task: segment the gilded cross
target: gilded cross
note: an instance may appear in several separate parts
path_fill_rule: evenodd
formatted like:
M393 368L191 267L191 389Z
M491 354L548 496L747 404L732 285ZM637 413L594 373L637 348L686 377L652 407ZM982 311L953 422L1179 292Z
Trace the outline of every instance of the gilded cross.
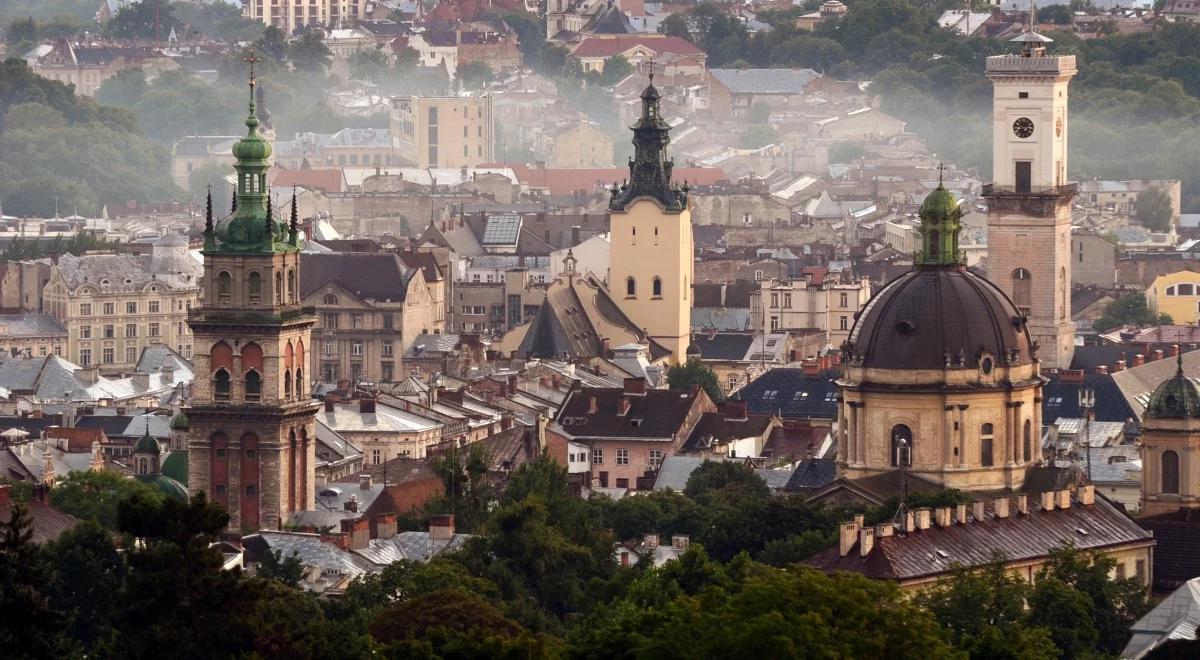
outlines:
M248 63L250 67L249 74L249 83L252 88L256 85L256 80L254 70L254 65L260 61L252 47L241 61Z

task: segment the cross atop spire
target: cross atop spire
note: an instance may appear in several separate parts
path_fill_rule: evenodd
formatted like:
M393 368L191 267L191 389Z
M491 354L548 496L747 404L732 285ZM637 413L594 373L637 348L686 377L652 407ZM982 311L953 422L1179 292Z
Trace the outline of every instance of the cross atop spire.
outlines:
M946 167L943 162L939 162L937 168L939 172L939 187L943 184L944 173L947 168Z

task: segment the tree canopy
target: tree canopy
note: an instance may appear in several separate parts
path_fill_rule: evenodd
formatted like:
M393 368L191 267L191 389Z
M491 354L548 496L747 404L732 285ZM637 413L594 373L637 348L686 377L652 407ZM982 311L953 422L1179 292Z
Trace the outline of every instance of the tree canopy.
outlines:
M709 398L715 401L723 400L723 395L715 373L712 369L696 358L692 358L682 365L677 364L670 367L667 374L668 383L671 389L690 389L694 386L699 386L708 394Z
M1157 314L1149 308L1144 293L1129 293L1109 303L1105 308L1100 318L1094 320L1093 327L1100 332L1105 332L1126 325L1131 325L1143 327L1174 323L1172 318L1166 314Z

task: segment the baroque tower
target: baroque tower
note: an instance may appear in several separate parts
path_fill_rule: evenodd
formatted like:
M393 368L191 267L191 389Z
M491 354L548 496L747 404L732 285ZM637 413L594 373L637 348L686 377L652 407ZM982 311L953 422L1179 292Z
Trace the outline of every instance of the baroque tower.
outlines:
M994 87L993 148L993 183L985 186L983 193L988 202L988 277L1012 298L1023 315L1027 316L1030 334L1040 347L1039 360L1043 368L1068 368L1073 355L1075 327L1070 318L1071 263L1070 256L1071 203L1077 188L1066 181L1068 133L1068 82L1076 74L1075 56L1048 56L1044 45L1052 40L1032 31L1012 39L1021 45L1021 53L987 57L986 72Z
M293 193L290 223L276 221L266 182L272 146L258 133L259 121L255 111L254 55L250 56L248 133L233 148L237 178L236 206L232 214L214 225L211 192L208 199L204 237L203 301L188 317L195 339L193 400L189 411L189 488L192 493L203 492L230 512L230 528L249 531L280 527L293 512L312 508L314 496L315 433L314 422L317 405L309 396L304 370L315 314L299 305L300 245L296 200Z
M650 83L641 95L642 115L632 128L635 154L629 163L630 177L624 184L612 188L610 201L611 233L610 292L624 312L653 339L672 351L672 362L685 363L690 333L691 294L690 287L693 280L694 252L687 186L677 187L671 181L673 160L667 158L665 150L669 140L669 126L660 114L660 96L650 75Z
M1184 373L1180 346L1174 346L1177 357L1177 368L1174 376L1161 383L1151 395L1144 412L1142 426L1142 501L1141 515L1148 516L1173 513L1182 509L1191 510L1200 509L1200 391Z

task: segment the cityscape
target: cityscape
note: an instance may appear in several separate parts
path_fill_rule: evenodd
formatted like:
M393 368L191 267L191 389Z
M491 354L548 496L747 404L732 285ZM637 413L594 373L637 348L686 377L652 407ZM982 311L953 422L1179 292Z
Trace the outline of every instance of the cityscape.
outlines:
M1200 39L1200 2L1189 0L703 0L0 0L0 656L15 658L778 658L1167 659L1200 657Z

